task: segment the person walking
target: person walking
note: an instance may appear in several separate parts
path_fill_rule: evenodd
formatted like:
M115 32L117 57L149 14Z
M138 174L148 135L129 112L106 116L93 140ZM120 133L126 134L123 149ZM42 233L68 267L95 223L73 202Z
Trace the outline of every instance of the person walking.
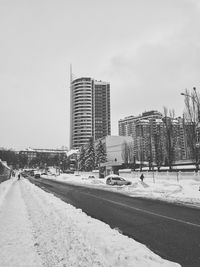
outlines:
M18 180L20 180L21 176L19 172L18 176Z
M143 183L144 177L143 172L140 177L140 179Z

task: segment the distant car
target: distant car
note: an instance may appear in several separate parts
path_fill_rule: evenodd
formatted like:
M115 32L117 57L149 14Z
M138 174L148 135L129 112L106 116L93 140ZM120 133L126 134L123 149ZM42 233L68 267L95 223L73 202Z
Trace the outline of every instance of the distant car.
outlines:
M34 178L37 178L35 179L40 178L40 173L35 173Z
M74 171L72 170L64 170L63 173L68 174L74 174Z
M28 176L25 172L21 172L21 175L25 178Z
M119 186L126 185L131 185L131 182L126 180L126 179L123 178L117 175L110 175L106 177L106 184L111 185L121 185Z
M35 171L33 170L31 170L30 173L31 176L34 176L35 175Z
M95 176L94 175L90 175L89 174L88 179L95 179Z

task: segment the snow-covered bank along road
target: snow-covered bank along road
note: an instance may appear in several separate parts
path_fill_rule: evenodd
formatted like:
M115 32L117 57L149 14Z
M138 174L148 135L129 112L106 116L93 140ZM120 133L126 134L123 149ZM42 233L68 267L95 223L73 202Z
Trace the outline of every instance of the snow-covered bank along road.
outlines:
M117 192L134 197L140 197L160 200L174 203L178 203L184 205L195 206L200 208L200 180L194 176L195 177L186 177L186 179L179 181L175 179L168 179L168 177L163 176L162 179L157 179L154 184L153 179L147 178L144 179L144 182L141 182L139 178L127 178L127 180L131 181L133 185L127 186L114 186L106 185L106 179L99 179L97 178L93 179L89 179L87 175L82 175L78 176L70 174L62 174L58 176L41 176L44 178L80 185L86 186L87 187L100 188L104 190Z
M21 191L19 187L19 183L15 180L8 180L0 185L1 188L4 187L4 192L8 189L7 195L4 196L4 200L0 208L0 267L12 267L16 266L23 267L37 267L41 266L39 258L37 252L34 247L34 239L32 233L32 226L28 216L27 210L23 199L21 195Z
M105 224L88 216L80 210L64 202L50 194L45 192L27 181L22 179L21 181L15 181L8 192L0 209L0 219L1 223L0 234L0 266L6 267L13 266L43 266L47 267L62 266L68 267L72 266L76 267L109 266L137 266L179 266L181 265L164 260L152 252L145 246L127 237L122 235Z

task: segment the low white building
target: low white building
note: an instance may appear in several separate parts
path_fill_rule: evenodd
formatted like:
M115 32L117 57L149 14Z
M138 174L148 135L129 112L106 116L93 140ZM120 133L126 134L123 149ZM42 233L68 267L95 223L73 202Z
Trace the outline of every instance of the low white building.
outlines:
M107 157L107 162L101 164L101 167L106 167L106 175L112 172L115 172L115 168L116 169L124 163L123 156L123 149L125 141L128 144L133 142L133 138L130 136L107 136L101 139L102 142L105 146Z

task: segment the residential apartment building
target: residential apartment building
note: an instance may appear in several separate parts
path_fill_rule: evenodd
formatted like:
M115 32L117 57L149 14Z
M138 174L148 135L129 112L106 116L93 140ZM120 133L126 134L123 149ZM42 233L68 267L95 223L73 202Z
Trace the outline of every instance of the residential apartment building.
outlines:
M188 127L187 123L185 126L183 119L184 118L179 117L177 118L172 120L173 128L173 141L174 153L174 157L175 161L182 160L184 160L190 158L188 152L187 143L186 132L186 128Z
M161 113L157 111L148 111L150 112L145 112L138 116L137 117L133 116L127 117L119 121L119 135L127 136L132 136L133 140L134 148L134 155L136 159L142 162L147 161L151 163L154 162L159 162L163 164L169 157L169 153L171 153L171 157L173 157L173 161L187 159L187 147L186 143L185 130L184 126L183 119L179 118L174 119L170 118L166 118L164 119ZM166 137L169 133L167 133L168 129L167 130L166 120L168 120L171 125L170 136ZM165 138L170 138L171 146L172 146L171 151L169 151L168 140Z
M142 115L134 116L130 116L123 118L125 119L120 119L118 123L119 133L120 136L132 136L134 137L136 133L135 134L136 128L135 129L136 123L136 121L141 120L149 120L162 119L162 113L161 113L157 111L149 111L147 112L143 112Z
M111 131L110 120L110 84L106 82L101 81L97 81L89 77L82 77L77 79L71 80L71 96L70 119L70 149L76 149L83 145L87 143L90 137L94 137L94 140L105 136L110 135Z

